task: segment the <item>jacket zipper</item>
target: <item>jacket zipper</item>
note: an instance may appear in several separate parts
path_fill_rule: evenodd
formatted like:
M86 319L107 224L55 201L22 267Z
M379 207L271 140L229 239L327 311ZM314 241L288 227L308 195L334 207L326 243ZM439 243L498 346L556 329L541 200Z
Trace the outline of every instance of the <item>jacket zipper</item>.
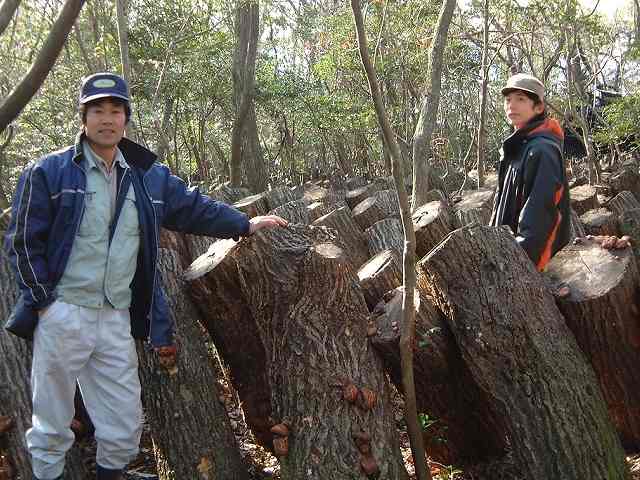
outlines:
M86 183L86 171L72 159L72 162L76 167L80 169L85 178L84 193L82 197L82 206L81 213L78 223L77 221L76 228L74 234L74 241L77 236L80 226L82 222L86 207L86 196L87 192Z
M145 180L146 174L142 178L143 187L150 203L153 214L154 222L153 229L154 227L154 235L156 243L155 246L155 260L153 263L153 274L152 291L150 308L149 313L149 332L146 340L151 343L151 336L153 320L153 309L155 298L158 254L159 248L158 236L157 219L153 200L147 188Z

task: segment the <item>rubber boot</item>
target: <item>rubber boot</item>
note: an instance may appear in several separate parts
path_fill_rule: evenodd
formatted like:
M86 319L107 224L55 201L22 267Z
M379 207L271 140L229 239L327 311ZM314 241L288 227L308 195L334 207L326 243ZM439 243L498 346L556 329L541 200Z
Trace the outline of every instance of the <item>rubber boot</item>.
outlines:
M123 480L123 471L120 469L109 469L96 465L96 480Z

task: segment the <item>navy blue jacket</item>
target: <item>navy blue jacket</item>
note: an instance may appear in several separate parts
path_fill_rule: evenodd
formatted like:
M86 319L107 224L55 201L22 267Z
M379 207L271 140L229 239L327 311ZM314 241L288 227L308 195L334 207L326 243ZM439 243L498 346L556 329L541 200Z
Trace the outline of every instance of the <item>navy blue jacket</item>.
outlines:
M7 330L23 338L31 338L38 320L37 311L50 305L55 299L55 289L65 270L84 210L86 175L81 166L83 134L80 134L75 145L45 156L29 165L21 175L13 202L11 223L6 233L4 246L15 271L21 292L19 299L6 325ZM232 238L249 234L249 222L246 215L227 205L200 194L197 189L188 189L181 179L171 174L167 167L157 162L155 154L130 140L123 139L118 145L130 167L120 178L115 217L119 215L129 185L133 185L138 210L141 238L136 271L132 282L131 329L134 338L149 339L155 347L172 344L173 329L159 274L156 270L160 228L221 238Z
M537 269L542 271L553 255L568 243L570 234L570 213L569 192L562 154L563 131L556 120L542 116L538 116L522 129L518 130L504 141L498 175L498 184L494 198L494 206L490 224L494 226L509 225L516 236L516 239L536 265Z

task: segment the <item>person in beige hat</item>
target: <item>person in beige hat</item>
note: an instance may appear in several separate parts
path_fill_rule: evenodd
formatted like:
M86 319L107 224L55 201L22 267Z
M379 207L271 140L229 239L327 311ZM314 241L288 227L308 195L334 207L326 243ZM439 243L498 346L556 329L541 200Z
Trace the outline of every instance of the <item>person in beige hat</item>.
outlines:
M520 73L509 78L503 90L505 116L515 131L503 142L498 173L499 179L494 198L494 205L490 225L509 225L520 244L539 270L543 270L553 255L569 242L570 212L568 187L562 152L564 133L559 123L547 115L545 104L545 91L543 83L531 75Z

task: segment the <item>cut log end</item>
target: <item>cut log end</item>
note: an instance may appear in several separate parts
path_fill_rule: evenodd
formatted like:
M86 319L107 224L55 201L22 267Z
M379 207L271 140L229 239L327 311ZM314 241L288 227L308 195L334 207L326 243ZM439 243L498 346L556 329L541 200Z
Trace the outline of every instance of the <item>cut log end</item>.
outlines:
M573 301L580 301L599 297L619 284L620 280L624 275L632 258L631 249L615 250L608 250L601 247L597 242L585 238L578 244L566 247L562 250L552 259L547 268L546 274L554 286L567 285L570 292L566 300Z
M342 249L332 243L321 243L321 244L314 246L313 249L316 253L322 257L329 259L341 259L344 257L344 253Z

